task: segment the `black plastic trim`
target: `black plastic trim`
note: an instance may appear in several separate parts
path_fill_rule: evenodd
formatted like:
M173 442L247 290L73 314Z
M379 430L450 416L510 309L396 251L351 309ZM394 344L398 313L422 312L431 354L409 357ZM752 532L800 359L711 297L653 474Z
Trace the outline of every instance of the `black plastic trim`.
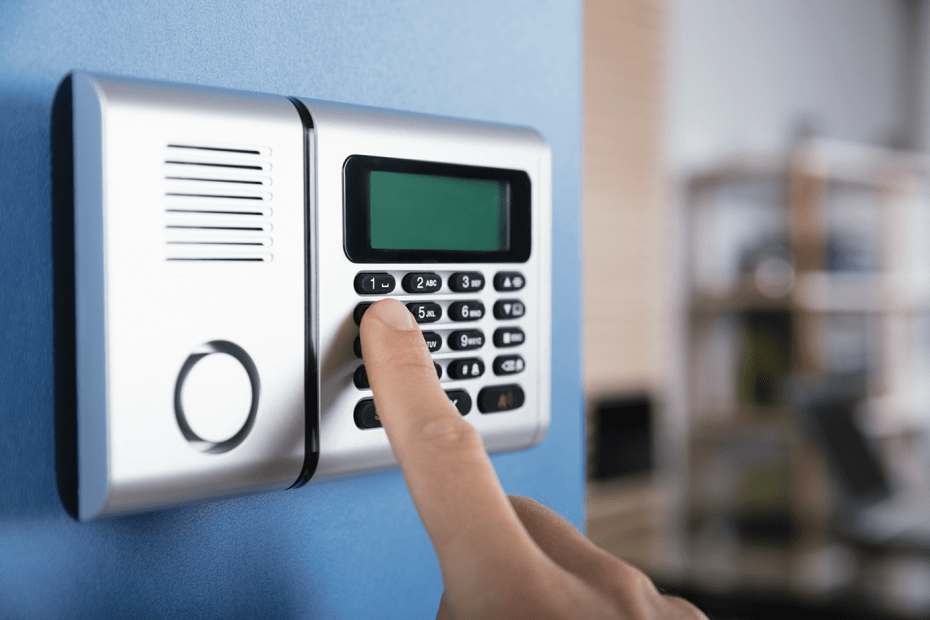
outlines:
M316 250L315 237L315 222L311 222L312 215L310 211L311 199L310 156L309 147L312 137L313 121L308 109L297 98L288 97L296 108L302 122L304 133L303 142L304 182L306 267L305 274L305 314L306 318L305 343L306 358L305 377L305 402L306 414L305 419L306 443L304 464L300 477L290 488L298 488L306 484L312 477L319 463L320 447L319 435L320 417L319 394L319 361L316 354L315 334L312 327L315 323L312 316L312 300L315 293L312 287L313 258Z
M51 125L52 236L54 329L55 421L55 469L59 497L66 512L74 519L78 520L78 467L76 372L76 319L75 296L74 229L73 111L72 74L68 73L58 85L53 101Z

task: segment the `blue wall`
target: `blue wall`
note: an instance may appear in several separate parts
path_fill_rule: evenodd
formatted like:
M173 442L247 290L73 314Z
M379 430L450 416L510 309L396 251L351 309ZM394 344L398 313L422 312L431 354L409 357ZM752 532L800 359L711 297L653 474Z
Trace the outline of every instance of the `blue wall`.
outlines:
M406 2L249 2L153 1L140 8L125 0L96 0L79 9L72 0L0 1L0 618L130 616L358 618L432 617L442 591L438 565L397 470L283 492L208 503L146 515L79 524L64 513L55 488L54 375L49 119L55 83L71 68L294 95L535 126L552 146L554 167L553 419L547 439L535 450L494 457L506 491L539 499L579 526L583 518L583 449L580 357L579 216L581 153L581 9L579 0L414 0Z

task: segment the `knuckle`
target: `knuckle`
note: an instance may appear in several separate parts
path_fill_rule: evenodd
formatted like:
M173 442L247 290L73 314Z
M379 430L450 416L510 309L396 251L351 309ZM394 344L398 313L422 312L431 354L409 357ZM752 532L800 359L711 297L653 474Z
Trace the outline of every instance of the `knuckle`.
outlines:
M444 453L470 453L479 449L483 451L483 441L477 430L470 424L459 417L443 416L430 419L421 425L419 432L419 439L427 446Z
M673 620L707 620L707 616L694 605L685 599L675 596L664 596L668 612L665 616Z
M515 495L508 495L508 499L512 506L519 514L536 508L541 505L536 501L528 497Z

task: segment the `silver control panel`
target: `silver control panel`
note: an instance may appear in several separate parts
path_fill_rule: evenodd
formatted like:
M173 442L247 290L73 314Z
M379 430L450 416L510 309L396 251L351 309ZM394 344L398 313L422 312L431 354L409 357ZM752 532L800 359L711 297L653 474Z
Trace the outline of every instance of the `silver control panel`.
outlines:
M542 440L549 423L550 361L551 166L549 148L534 130L296 98L204 88L74 72L59 86L60 130L68 135L73 177L77 430L77 510L79 519L155 509L190 501L274 489L393 466L395 462L375 408L361 356L358 323L368 305L386 296L402 300L422 327L442 385L459 411L479 430L490 452L528 448Z

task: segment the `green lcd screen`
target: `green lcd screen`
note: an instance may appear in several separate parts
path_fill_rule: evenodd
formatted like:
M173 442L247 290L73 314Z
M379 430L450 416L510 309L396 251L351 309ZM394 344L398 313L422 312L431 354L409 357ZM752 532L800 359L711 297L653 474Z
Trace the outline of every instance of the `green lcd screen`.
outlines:
M369 179L370 248L382 250L439 250L483 252L492 251L507 251L509 247L509 182L503 181L372 170Z

